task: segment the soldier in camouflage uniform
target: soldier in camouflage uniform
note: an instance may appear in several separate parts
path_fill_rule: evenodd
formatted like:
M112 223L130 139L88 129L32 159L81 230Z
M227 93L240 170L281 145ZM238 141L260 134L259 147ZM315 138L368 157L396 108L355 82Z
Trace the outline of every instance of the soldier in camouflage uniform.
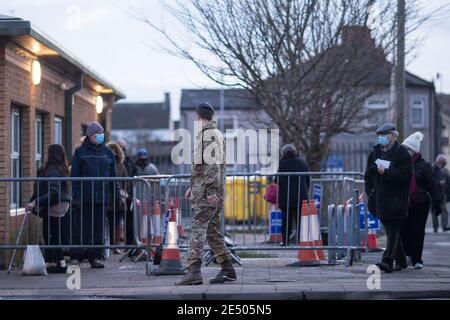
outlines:
M195 146L193 170L191 180L191 187L186 193L186 198L191 199L194 215L191 230L189 256L187 262L189 271L177 285L195 285L203 283L201 272L202 259L205 241L207 241L214 253L217 260L223 268L216 277L210 280L210 283L222 283L236 280L236 275L232 263L232 259L221 232L221 213L223 205L226 179L225 170L225 150L224 141L215 121L212 121L214 110L208 103L202 103L196 108L198 119L202 124L202 128L195 138Z

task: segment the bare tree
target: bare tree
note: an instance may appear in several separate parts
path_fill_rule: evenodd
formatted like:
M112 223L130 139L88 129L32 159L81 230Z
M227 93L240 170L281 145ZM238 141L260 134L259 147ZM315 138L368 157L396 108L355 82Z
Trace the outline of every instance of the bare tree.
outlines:
M175 19L182 30L182 37L173 36L163 27L155 25L143 12L134 11L134 15L159 32L166 41L164 47L166 51L191 61L206 75L219 84L247 89L253 94L259 107L280 130L283 142L294 143L305 155L310 168L318 171L322 159L326 156L331 138L341 133L351 132L355 124L364 118L363 106L366 99L390 82L391 63L396 41L396 3L389 0L241 0L175 0L173 5L164 5L167 12ZM411 31L421 23L422 17L413 20L408 27ZM412 15L414 6L410 5L408 14Z

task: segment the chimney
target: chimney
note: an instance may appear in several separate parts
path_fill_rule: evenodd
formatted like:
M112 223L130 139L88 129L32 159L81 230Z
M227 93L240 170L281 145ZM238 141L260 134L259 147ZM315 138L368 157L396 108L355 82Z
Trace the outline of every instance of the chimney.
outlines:
M369 46L375 48L375 42L372 38L370 29L366 26L347 26L343 28L342 35L342 43L345 47L346 45Z

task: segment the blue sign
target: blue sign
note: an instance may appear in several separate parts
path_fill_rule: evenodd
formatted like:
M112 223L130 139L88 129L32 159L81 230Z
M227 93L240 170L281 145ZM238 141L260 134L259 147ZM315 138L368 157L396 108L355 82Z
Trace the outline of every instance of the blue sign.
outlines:
M322 194L322 186L319 184L314 184L314 189L313 196L315 203L316 208L319 209L320 209L321 198Z
M369 212L367 211L368 230L379 230L380 228L380 223L379 219ZM365 205L363 204L359 204L360 210L360 228L361 230L365 230L364 215L364 209Z
M343 172L344 168L344 160L343 156L334 154L332 155L330 155L327 160L327 172Z
M277 234L281 235L282 233L282 220L283 212L279 210L273 210L271 211L270 212L270 223L269 221L270 227L270 234L274 235Z

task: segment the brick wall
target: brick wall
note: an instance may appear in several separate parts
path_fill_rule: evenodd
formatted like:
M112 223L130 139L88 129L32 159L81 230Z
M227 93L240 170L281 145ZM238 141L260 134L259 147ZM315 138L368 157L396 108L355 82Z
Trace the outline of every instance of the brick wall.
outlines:
M60 83L73 84L73 80L64 76L64 72L51 65L41 62L42 74L41 83L37 86L32 85L30 71L33 57L11 44L0 44L0 142L0 177L11 177L10 144L11 130L11 104L17 105L21 111L22 129L21 156L22 177L36 176L35 148L35 119L37 111L43 115L44 145L44 156L45 158L48 146L54 142L54 122L55 116L65 118L64 91L60 88ZM74 97L73 116L73 146L80 140L81 125L97 120L97 115L95 111L95 92L84 88ZM9 210L10 196L9 187L4 183L0 183L0 244L10 243L17 224L11 225L11 219ZM22 200L27 201L32 193L32 183L26 183L22 189ZM0 268L4 267L8 260L9 252L0 251ZM63 141L64 139L64 127L63 129Z

